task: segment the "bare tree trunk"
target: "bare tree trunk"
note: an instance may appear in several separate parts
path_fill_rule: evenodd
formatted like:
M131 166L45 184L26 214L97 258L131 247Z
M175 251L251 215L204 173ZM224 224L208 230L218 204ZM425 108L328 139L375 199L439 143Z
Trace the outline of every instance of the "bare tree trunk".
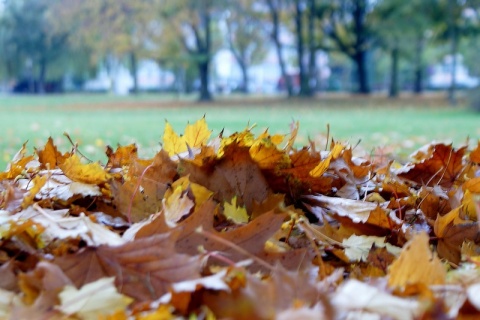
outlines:
M285 61L283 57L282 48L283 47L279 39L280 35L280 25L278 7L274 6L273 0L267 0L267 4L269 8L272 21L273 29L271 35L271 37L274 43L278 59L282 77L286 86L287 92L289 97L293 97L293 90L292 81L286 70L286 65Z
M358 91L363 94L370 94L370 88L368 76L367 55L368 52L366 47L367 39L367 34L368 32L365 25L365 21L367 10L367 0L357 0L356 5L353 11L354 24L355 28L355 33L357 37L355 52L353 59L356 65L357 69Z
M396 45L391 51L391 76L389 92L389 96L390 98L394 98L398 97L399 90L398 85L398 76L399 54L399 49Z
M133 87L132 92L133 94L137 94L139 90L138 85L137 70L138 72L137 59L136 54L132 51L130 54L130 61L131 73L133 80Z
M370 90L368 76L367 54L367 50L359 50L353 57L357 70L357 72L358 92L362 94L369 94Z
M314 23L315 19L315 0L308 0L309 11L308 18L308 34L309 56L308 70L309 86L312 96L319 87L318 85L319 83L317 75L316 57L315 38L315 27Z
M299 78L300 90L299 95L303 97L311 97L311 90L310 90L308 73L305 67L304 60L305 52L305 48L303 36L303 10L302 5L300 0L295 0L295 20L297 47L297 56L299 71Z
M456 28L453 28L452 33L451 56L452 61L451 70L451 82L450 86L448 90L448 100L452 105L456 105L457 102L456 97L456 89L457 83L456 79L457 61L457 57L459 41L457 32Z
M196 35L196 37L198 52L200 54L200 58L197 64L198 69L200 77L200 94L199 101L204 102L212 100L212 97L209 86L210 83L209 70L211 58L210 56L211 52L211 16L209 11L210 7L207 0L206 6L201 9L201 15L202 23L204 30L205 38L202 44L202 42L199 34Z
M200 92L199 101L204 102L211 101L212 97L211 93L209 89L209 59L206 59L202 61L197 64L200 77Z
M47 60L44 55L40 58L39 65L39 74L38 79L37 92L41 94L45 93L46 71L47 73Z
M422 31L418 36L416 40L415 61L414 82L414 86L413 90L415 94L421 94L423 91L423 54L424 44L423 29Z

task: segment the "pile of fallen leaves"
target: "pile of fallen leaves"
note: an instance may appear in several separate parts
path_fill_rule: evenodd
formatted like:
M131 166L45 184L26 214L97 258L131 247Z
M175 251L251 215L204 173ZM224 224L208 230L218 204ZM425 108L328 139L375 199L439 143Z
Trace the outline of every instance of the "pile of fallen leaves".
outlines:
M213 137L203 118L178 135L166 123L162 150L151 159L139 159L135 144L107 150L108 162L104 165L86 161L75 146L71 152L61 153L51 139L33 155L27 155L25 145L0 176L0 319L211 319L220 318L243 319L431 319L469 318L480 314L480 235L478 221L480 209L480 145L473 150L432 143L412 155L412 162L404 165L393 161L355 157L350 146L332 140L326 151L312 144L301 149L293 147L299 124L293 124L289 136L271 135L267 132L256 136L249 129L226 137Z

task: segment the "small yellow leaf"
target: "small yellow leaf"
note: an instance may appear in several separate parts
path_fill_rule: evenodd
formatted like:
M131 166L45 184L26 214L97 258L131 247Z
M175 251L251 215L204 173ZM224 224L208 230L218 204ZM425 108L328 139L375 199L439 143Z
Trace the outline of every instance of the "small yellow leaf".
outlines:
M342 144L336 143L333 147L328 156L319 163L315 168L310 171L310 176L317 178L323 175L327 170L330 165L330 161L337 159L341 154L345 147Z
M236 196L232 198L231 204L225 202L224 207L224 215L230 220L237 224L247 223L249 219L246 208L244 207L237 207L237 198Z
M104 169L101 165L97 163L83 164L80 159L75 153L70 158L66 159L64 163L59 166L67 177L74 181L82 182L89 184L100 184L105 182L110 179L110 176Z

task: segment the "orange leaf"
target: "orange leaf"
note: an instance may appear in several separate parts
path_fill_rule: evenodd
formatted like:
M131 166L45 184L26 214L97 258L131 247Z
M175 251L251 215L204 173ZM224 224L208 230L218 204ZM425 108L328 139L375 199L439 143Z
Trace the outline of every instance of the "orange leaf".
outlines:
M57 149L53 142L53 139L50 137L45 145L43 150L36 150L39 159L38 159L43 169L55 169L59 165L63 163L67 157L67 155L62 155Z
M120 168L124 166L129 165L138 158L137 152L137 148L135 144L131 144L126 146L118 146L115 152L113 150L109 145L107 148L106 154L108 159L107 167Z
M476 148L471 152L469 156L470 160L471 161L475 163L480 164L480 141L478 141L478 144Z
M473 178L467 181L463 184L463 190L468 190L473 193L480 193L480 177L475 177L477 178Z

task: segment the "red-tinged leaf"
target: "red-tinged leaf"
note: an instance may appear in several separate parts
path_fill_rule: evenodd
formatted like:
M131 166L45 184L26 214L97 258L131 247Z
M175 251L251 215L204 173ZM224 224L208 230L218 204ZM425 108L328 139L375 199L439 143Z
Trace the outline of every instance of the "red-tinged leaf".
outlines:
M449 188L453 186L463 169L463 157L467 147L463 147L457 150L453 149L451 145L437 144L433 146L433 151L428 157L423 159L419 162L412 164L406 166L397 172L398 176L404 179L412 181L420 185L432 186L439 185L445 188Z
M174 249L175 245L176 235L171 233L164 233L145 238L139 239L121 246L113 247L109 246L89 247L81 250L75 254L63 256L55 259L54 263L60 267L78 288L103 277L115 277L115 283L120 292L139 301L156 299L166 293L172 283L200 277L200 258L176 253Z

